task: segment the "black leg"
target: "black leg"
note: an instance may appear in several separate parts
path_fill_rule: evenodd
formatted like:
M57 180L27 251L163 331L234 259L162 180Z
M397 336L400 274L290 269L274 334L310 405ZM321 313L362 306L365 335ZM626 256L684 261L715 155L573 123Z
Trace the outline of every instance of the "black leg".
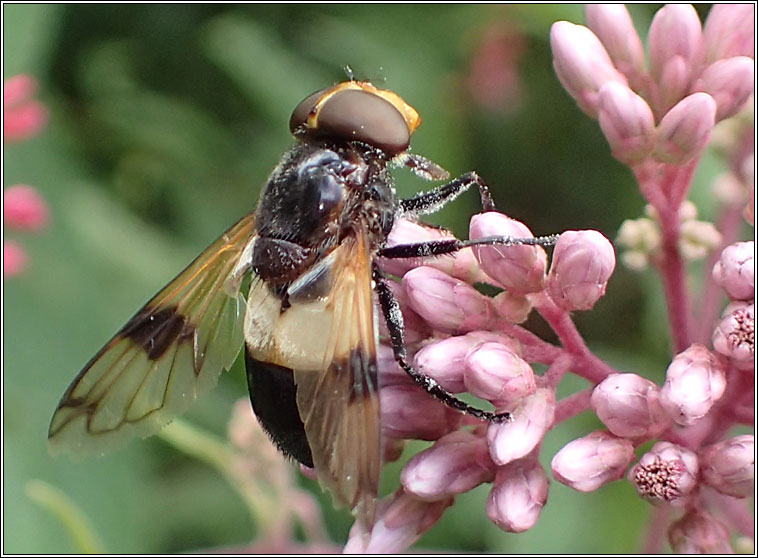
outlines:
M499 236L483 237L478 239L468 240L449 239L435 240L409 244L403 244L381 248L378 252L378 256L390 259L430 257L453 253L467 247L480 246L508 246L525 245L552 246L557 242L559 235L553 235L545 237L536 237L522 238Z
M427 192L422 192L411 198L400 200L401 207L404 212L416 215L428 214L436 212L444 205L453 200L473 185L477 185L480 194L482 205L484 211L492 211L496 209L488 188L482 179L474 172L469 172L450 182Z
M404 371L421 387L431 395L450 407L478 418L495 423L505 422L511 420L511 414L507 412L497 414L474 407L457 398L439 385L434 379L422 374L414 369L407 361L407 355L404 342L404 332L403 319L400 307L394 295L386 283L387 279L381 271L374 265L373 272L373 277L384 317L387 323L392 347L395 359Z

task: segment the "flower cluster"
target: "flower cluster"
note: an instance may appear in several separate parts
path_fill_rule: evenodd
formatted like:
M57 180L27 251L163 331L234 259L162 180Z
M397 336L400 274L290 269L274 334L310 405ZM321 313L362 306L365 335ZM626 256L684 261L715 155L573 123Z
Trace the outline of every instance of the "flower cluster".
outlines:
M3 89L3 138L5 143L12 143L31 138L45 126L47 119L47 110L43 104L32 99L37 87L36 81L28 75L17 75L5 81ZM33 186L18 184L3 190L3 213L4 225L14 229L29 232L36 232L45 227L49 220L49 212L46 202ZM14 240L3 240L3 276L7 277L19 274L26 268L28 259L25 250Z
M613 371L589 352L569 318L569 312L590 309L603 294L616 262L611 243L597 231L567 231L558 239L550 266L543 246L484 246L425 262L382 261L384 269L403 278L391 286L403 310L407 348L413 356L413 366L452 394L467 392L491 403L498 412L509 411L514 420L498 424L484 423L446 407L418 388L394 361L391 348L383 343L379 349L381 377L382 424L391 447L396 448L396 440L415 439L434 441L432 445L409 460L401 475L401 488L380 505L378 522L367 538L356 524L346 550L372 552L398 552L404 550L437 521L456 496L485 483L493 483L485 512L493 522L508 532L522 532L534 526L548 497L549 479L538 458L541 440L555 422L587 407L589 392L574 400L556 402L555 388L569 368L594 381ZM528 238L533 236L525 225L494 211L473 216L469 233L471 239L493 236ZM541 313L565 341L565 349L548 344L519 325L533 308ZM390 245L446 237L446 232L401 220L390 235ZM491 298L480 293L472 283L486 283L500 287L504 291ZM549 371L542 375L534 373L533 363L549 364ZM629 443L625 465L633 452Z
M416 368L453 394L468 392L511 414L512 421L492 425L452 411L416 387L395 363L389 346L380 347L382 419L393 458L402 439L430 440L433 444L406 462L398 491L380 503L377 523L369 534L354 526L346 551L401 552L435 523L456 496L484 483L491 483L486 515L503 530L517 533L534 527L548 498L549 478L539 461L543 436L557 424L591 408L606 427L567 443L549 462L553 479L581 492L594 491L612 481L629 482L641 497L664 511L654 528L667 529L671 546L678 552L727 552L734 531L751 537L748 508L732 504L754 491L754 435L733 435L732 426L753 424L754 348L754 243L737 241L738 228L698 221L695 205L686 200L695 169L717 123L738 114L753 92L753 5L716 5L703 26L691 5L667 5L656 14L648 36L649 68L645 64L644 49L625 6L589 5L586 11L588 27L560 21L553 26L551 39L557 76L585 113L597 119L615 158L630 167L648 204L648 217L623 225L619 242L629 249L623 261L640 270L651 262L662 278L674 353L662 386L633 372L620 373L588 350L570 314L591 309L604 294L615 265L614 247L597 231L562 232L550 261L542 246L482 246L430 261L385 261L382 267L402 279L391 286L403 310L407 348ZM742 140L728 146L733 185L730 196L721 196L726 216L744 215L751 224L754 211L746 209L751 151ZM533 237L526 225L493 211L472 218L469 237ZM686 261L711 255L701 303L699 329L693 317ZM446 232L401 220L390 235L390 245L446 237ZM552 327L561 344L549 344L519 325L534 310ZM561 399L556 398L556 387L568 372L587 379L593 387ZM472 284L486 283L503 289L496 297L485 296ZM718 322L718 302L724 294L732 301ZM660 552L653 533L645 550ZM543 374L534 373L535 363L548 366Z

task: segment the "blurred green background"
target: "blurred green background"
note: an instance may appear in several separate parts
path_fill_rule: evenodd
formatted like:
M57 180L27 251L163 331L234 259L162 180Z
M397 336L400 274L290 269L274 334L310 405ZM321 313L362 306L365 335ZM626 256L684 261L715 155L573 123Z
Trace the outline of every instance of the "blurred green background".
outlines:
M240 498L215 471L176 451L158 438L135 442L110 456L78 462L47 455L47 424L60 396L79 369L143 302L241 215L252 211L268 173L291 143L287 123L293 106L311 92L346 78L343 67L399 93L420 112L425 122L414 137L413 149L457 174L476 169L490 185L500 208L541 235L568 229L598 229L612 239L624 218L638 218L644 205L629 171L613 159L597 124L581 113L554 76L548 42L550 25L556 20L585 21L581 6L518 5L7 5L3 5L4 79L23 72L40 80L39 97L51 111L48 127L34 139L4 147L4 187L21 182L37 186L51 205L52 225L37 235L7 234L21 241L31 257L26 273L4 281L3 377L4 463L4 553L63 553L80 551L59 520L29 499L25 488L32 478L51 483L82 508L109 553L159 553L244 544L255 536ZM579 494L553 481L549 501L536 528L522 535L505 534L485 518L486 486L464 496L418 544L418 548L510 553L609 553L639 551L650 508L623 482L590 494ZM666 321L657 281L652 274L635 275L618 267L604 300L592 311L575 317L590 346L615 366L660 380L669 359ZM223 436L233 401L247 393L240 363L188 413L188 420ZM550 433L543 447L544 466L564 443L599 426L587 412ZM468 217L477 210L477 195L470 193L431 219L466 235ZM346 512L332 510L327 497L321 498L332 539L343 543L351 520ZM636 5L629 7L643 37L657 5ZM403 196L429 186L402 169L395 173ZM696 198L721 162L706 156L693 194ZM564 395L585 386L569 379L562 387ZM548 339L551 332L537 322L532 327Z

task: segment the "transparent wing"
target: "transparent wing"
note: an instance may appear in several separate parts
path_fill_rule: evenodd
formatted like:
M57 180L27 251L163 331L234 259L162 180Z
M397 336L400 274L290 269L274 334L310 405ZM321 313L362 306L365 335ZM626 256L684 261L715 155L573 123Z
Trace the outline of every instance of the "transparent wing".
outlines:
M250 291L245 332L248 348L257 358L293 370L297 391L297 404L320 483L330 490L337 504L348 506L366 526L373 524L381 465L381 434L376 359L376 344L369 254L360 236L345 241L331 254L290 287L287 307L283 312L279 301L262 281L255 284Z
M186 410L196 397L215 385L221 371L232 365L243 343L243 315L245 302L234 276L243 253L250 242L254 231L253 215L247 215L219 238L140 310L97 354L82 370L66 391L52 418L49 431L49 445L52 452L67 451L74 453L102 452L124 445L132 435L148 437Z

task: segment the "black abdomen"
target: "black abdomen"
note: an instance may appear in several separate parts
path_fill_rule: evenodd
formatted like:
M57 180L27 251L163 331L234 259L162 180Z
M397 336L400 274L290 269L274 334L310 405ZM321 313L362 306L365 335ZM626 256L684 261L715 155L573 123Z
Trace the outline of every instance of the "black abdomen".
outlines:
M245 360L249 391L253 409L261 425L281 452L308 467L313 468L313 459L296 403L296 388L293 371L288 368L254 359L246 348Z

